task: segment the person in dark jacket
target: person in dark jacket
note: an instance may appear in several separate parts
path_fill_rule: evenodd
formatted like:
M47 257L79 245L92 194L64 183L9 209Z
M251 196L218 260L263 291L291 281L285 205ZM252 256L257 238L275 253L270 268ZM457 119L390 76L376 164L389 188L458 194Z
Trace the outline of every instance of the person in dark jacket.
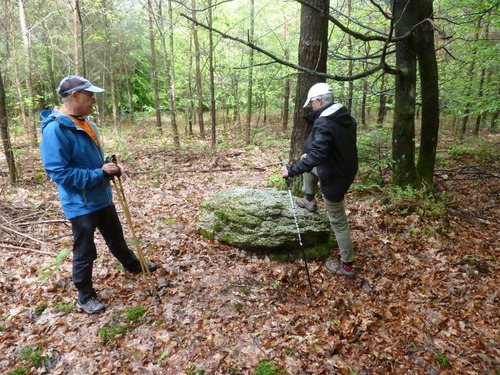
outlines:
M313 110L304 117L312 126L312 130L305 142L304 149L305 153L293 166L282 166L282 177L286 178L303 174L303 188L305 196L296 200L298 206L313 212L317 210L317 203L315 197L319 180L326 210L338 244L341 261L328 260L325 264L326 268L333 274L354 278L355 274L353 268L354 252L345 209L344 196L353 181L358 169L358 162L356 140L356 122L344 105L333 102L333 90L327 83L317 83L310 88L304 107L311 106Z
M42 135L40 150L45 170L51 179L56 183L65 217L71 222L73 234L73 282L78 291L77 307L87 313L94 314L105 309L105 305L98 298L92 282L93 263L97 256L94 235L96 227L100 231L109 249L127 271L136 274L142 271L139 259L128 247L124 238L123 230L114 205L110 180L114 176L125 176L121 165L105 162L97 127L87 116L92 113L95 102L94 93L99 93L105 90L93 85L87 79L77 76L68 76L60 82L58 93L62 97L63 105L53 110L45 110L40 113L42 121L41 129ZM156 270L157 264L148 261L147 265L150 271Z

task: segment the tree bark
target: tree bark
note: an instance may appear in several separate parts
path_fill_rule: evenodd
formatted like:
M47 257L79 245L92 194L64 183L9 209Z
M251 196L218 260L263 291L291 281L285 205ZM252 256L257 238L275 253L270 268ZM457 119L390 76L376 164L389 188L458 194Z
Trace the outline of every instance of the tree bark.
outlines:
M285 80L284 94L284 98L282 116L282 132L285 134L287 131L290 108L291 82L290 78L287 77ZM288 22L289 22L287 14L285 12L284 17L284 37L285 41L284 50L284 57L286 60L290 60L289 36L289 31Z
M13 65L14 75L13 80L14 80L17 97L19 108L19 112L23 126L26 132L30 132L28 121L26 114L26 109L23 95L19 69L19 53L17 48L16 37L16 32L13 24L14 16L10 12L9 3L11 2L7 1L5 2L6 10L6 19L7 19L10 38L13 57Z
M74 55L73 59L74 69L74 74L76 75L80 75L79 66L80 68L79 55L79 46L78 41L79 37L78 32L78 11L79 7L78 4L78 0L74 0L72 1L73 19L73 49Z
M6 159L9 173L9 177L11 184L15 184L17 182L18 176L16 168L14 153L13 152L9 132L7 112L6 98L5 89L3 81L2 72L0 68L0 130L4 152Z
M318 72L326 73L327 59L328 35L328 22L329 0L310 0L310 3L323 10L323 14L319 14L314 10L309 7L302 5L301 10L301 22L299 48L299 65ZM311 129L304 117L308 111L303 106L310 88L313 84L324 81L313 75L300 73L298 77L296 92L294 119L294 124L291 137L291 145L289 157L289 162L291 163L299 159L303 151L303 145Z
M483 89L486 73L486 68L482 66L481 71L480 81L479 84L478 101L482 101L481 100L483 96ZM482 116L480 112L476 118L476 120L474 130L474 136L477 137L479 136L479 132L481 124ZM487 40L489 39L489 24L487 24L485 28L485 35L484 39Z
M25 9L23 0L19 0L19 8L20 22L22 33L24 50L25 68L26 84L27 94L29 101L28 107L29 119L28 124L30 132L31 147L36 147L38 142L38 135L36 123L35 104L34 90L33 88L31 68L31 44L27 25Z
M422 108L420 150L417 165L417 171L421 178L429 185L433 186L433 179L440 120L439 117L439 103L438 68L436 57L434 42L434 27L431 21L433 14L433 0L421 0L416 8L418 12L418 25L415 30L416 48L419 66Z
M245 127L245 143L248 145L251 141L252 117L253 85L253 74L254 54L254 50L250 48L249 53L249 63L247 97L247 109ZM249 18L250 24L250 28L248 34L248 41L253 44L255 23L254 17L255 5L255 0L250 0L250 14Z
M396 66L403 73L396 75L395 80L396 94L395 98L393 132L392 133L392 156L394 161L393 168L393 182L398 186L418 186L418 180L417 171L415 165L415 126L414 122L416 99L416 64L415 41L412 35L412 37L398 41L396 45ZM415 19L414 0L395 0L394 5L394 19L397 20L395 27L395 36L397 37L409 32L416 23Z
M150 45L151 53L152 75L153 84L154 90L155 104L155 108L157 127L160 133L163 134L161 115L160 106L159 87L158 82L158 75L156 58L155 35L154 31L153 12L152 4L151 0L147 0L148 11L149 29Z
M214 50L213 35L213 31L209 30L209 66L210 88L210 103L211 125L211 144L212 148L215 148L217 144L216 131L217 124L216 117L215 88L214 68ZM208 23L211 29L213 24L212 17L212 2L213 1L209 0L208 19Z
M193 38L195 54L196 85L198 106L197 104L197 111L200 136L203 140L206 138L203 114L204 112L203 94L202 85L201 67L200 56L200 48L198 34L198 26L193 23ZM192 16L195 21L197 19L196 10L196 1L192 0Z

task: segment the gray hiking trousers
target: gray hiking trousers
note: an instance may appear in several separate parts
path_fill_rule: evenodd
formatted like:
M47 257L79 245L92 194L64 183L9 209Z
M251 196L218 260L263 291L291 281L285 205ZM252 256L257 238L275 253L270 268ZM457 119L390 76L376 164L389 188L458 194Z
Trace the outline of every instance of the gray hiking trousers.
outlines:
M330 223L335 235L335 237L339 247L340 255L342 262L346 263L353 262L354 258L354 253L353 246L345 209L345 201L335 202L330 201L323 196L325 206ZM318 187L318 180L316 168L315 168L309 173L303 173L303 192L306 194L316 194Z

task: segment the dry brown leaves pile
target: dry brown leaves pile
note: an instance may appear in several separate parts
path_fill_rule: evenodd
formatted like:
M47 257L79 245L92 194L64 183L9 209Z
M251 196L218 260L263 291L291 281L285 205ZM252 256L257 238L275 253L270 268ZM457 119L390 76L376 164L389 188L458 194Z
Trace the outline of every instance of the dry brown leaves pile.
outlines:
M94 272L95 287L108 310L96 316L60 310L62 304L74 304L76 293L71 281L71 263L70 256L46 279L36 282L41 266L50 264L61 250L71 248L71 229L62 216L55 186L44 177L40 179L41 164L36 151L22 159L24 181L18 188L10 188L4 178L0 190L0 227L2 255L0 263L0 373L28 367L35 374L253 374L264 358L290 374L499 374L498 261L498 223L452 217L443 230L429 230L416 213L404 216L388 211L376 194L351 192L348 198L349 220L357 252L355 280L332 277L319 262L309 263L315 294L309 295L303 262L276 264L202 237L196 232L196 218L199 205L214 192L235 185L262 187L269 177L278 174L276 150L258 148L212 152L209 148L188 148L176 153L155 141L141 142L130 138L124 162L131 177L124 184L136 231L147 257L157 262L161 268L153 275L162 301L147 295L149 284L140 276L131 276L119 269L100 237L96 235L99 253ZM140 306L146 309L143 321L133 324L121 335L105 341L98 331L104 327L111 327L124 312ZM25 356L26 348L38 348L49 361L37 369ZM481 202L481 189L471 189L472 202ZM123 217L125 232L130 232Z

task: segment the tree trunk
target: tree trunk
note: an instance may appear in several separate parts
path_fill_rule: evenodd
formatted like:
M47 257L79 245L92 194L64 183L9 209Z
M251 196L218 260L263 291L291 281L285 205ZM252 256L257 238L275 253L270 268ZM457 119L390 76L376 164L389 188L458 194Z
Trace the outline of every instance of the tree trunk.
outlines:
M387 97L385 93L386 74L383 74L381 78L381 87L379 99L379 103L377 117L377 123L381 125L384 123L387 110Z
M348 97L346 105L351 114L354 113L353 103L354 91L354 83L352 80L348 82ZM352 36L348 34L348 46L349 56L354 56ZM354 63L352 59L350 59L348 65L348 76L352 76L353 73ZM347 0L347 13L350 18L352 11L352 0Z
M363 90L361 108L361 123L362 125L366 125L367 121L366 122L367 102L367 101L368 82L365 80L364 80L363 85Z
M497 111L493 114L492 119L490 125L490 129L493 130L495 130L497 127L497 122L499 115L500 112L498 111Z
M148 11L149 29L150 45L151 53L152 73L152 77L154 89L156 119L157 127L160 133L163 134L162 123L161 118L160 103L157 65L156 58L155 35L154 31L153 12L152 4L151 0L147 0Z
M26 110L22 88L19 69L19 53L17 48L16 37L16 32L13 23L13 14L10 14L9 1L5 1L7 19L12 50L13 58L14 81L17 95L17 100L19 107L19 111L24 130L27 132L30 131L28 122L28 118L26 116Z
M5 89L2 76L2 71L0 68L0 131L4 152L6 159L9 173L9 177L11 184L15 184L18 178L15 161L14 154L12 149L11 140L9 133L6 99Z
M78 18L79 20L78 11L79 8L78 4L78 0L72 0L73 20L73 46L74 56L73 60L74 68L74 75L80 75L79 66L80 68L79 55L79 43L78 38L79 40L78 29ZM83 25L80 26L83 28Z
M328 39L328 22L327 15L329 11L329 0L310 0L311 4L322 9L324 13L320 15L309 7L302 5L301 10L301 20L299 48L299 65L320 72L326 72ZM289 162L293 162L299 159L303 151L303 145L311 129L303 117L308 111L303 106L310 88L314 84L323 81L315 76L303 73L299 73L296 91L294 119L294 124L291 137L291 147L289 157Z
M416 8L418 11L418 25L415 30L415 42L419 66L422 107L421 130L420 150L417 165L417 170L420 176L428 185L432 186L433 182L434 170L440 120L439 117L439 103L438 70L434 42L434 28L431 22L433 14L433 0L421 0Z
M27 94L29 101L28 108L29 118L28 125L30 132L31 147L36 147L38 142L38 135L36 123L35 104L34 90L33 89L31 67L31 44L26 19L26 15L23 0L19 0L19 6L20 22L22 33L24 50L25 68L26 84Z
M214 62L214 51L213 36L213 32L211 29L209 32L209 65L210 87L210 103L211 125L211 144L212 148L215 148L217 144L216 131L217 122L216 119L216 112L215 93ZM213 1L209 0L208 21L209 28L212 28L213 24L212 17L212 2Z
M467 91L465 94L465 99L467 103L465 107L464 114L462 121L460 136L460 140L463 140L465 136L467 128L467 124L470 116L471 106L471 101L470 99L472 95L472 89L470 84ZM475 66L477 58L473 58L470 67L469 73L469 77L474 77ZM481 19L479 19L476 28L475 41L479 40L479 34L481 26ZM475 48L471 56L477 56L477 51Z
M169 30L169 37L170 57L169 61L170 79L169 95L170 99L170 110L171 114L172 128L174 144L175 149L180 149L180 143L177 120L176 102L175 79L175 63L174 56L175 58L174 47L174 33L173 16L172 1L168 0L168 8Z
M201 67L200 56L200 50L198 34L198 27L193 22L193 38L195 54L196 85L197 93L197 99L198 103L197 110L198 120L199 126L200 136L203 140L206 138L205 131L204 121L203 117L204 109L203 97L202 84ZM192 18L196 21L197 17L196 12L196 1L192 0Z
M478 101L481 101L483 94L483 89L486 73L486 69L484 66L481 70L480 82L479 83ZM477 137L479 136L479 132L482 118L482 114L480 113L479 113L476 119L476 121L474 129L474 136ZM485 28L485 35L484 39L487 40L489 39L489 24L487 24Z
M254 55L254 51L251 47L248 52L249 52L249 74L248 78L247 101L247 108L245 128L245 143L248 145L251 141L251 130L252 126L251 122L252 118L252 110L253 88L253 73ZM249 42L253 43L254 35L255 19L254 21L255 2L254 0L250 0L250 17L249 15L250 27L248 37Z
M393 170L393 181L398 186L414 186L418 185L418 180L417 171L415 165L415 126L414 122L416 99L416 65L415 42L413 36L397 42L396 47L396 66L402 73L395 76L395 88L396 92L394 110L394 119L392 137L392 156L394 161ZM398 21L395 26L395 37L403 35L412 29L415 24L414 0L395 0L394 5L394 19Z
M284 99L282 117L282 133L286 134L288 126L288 122L289 116L290 108L291 81L288 77L285 80L284 95ZM289 37L288 17L285 12L284 19L284 37L285 41L284 50L284 57L287 62L290 58Z

